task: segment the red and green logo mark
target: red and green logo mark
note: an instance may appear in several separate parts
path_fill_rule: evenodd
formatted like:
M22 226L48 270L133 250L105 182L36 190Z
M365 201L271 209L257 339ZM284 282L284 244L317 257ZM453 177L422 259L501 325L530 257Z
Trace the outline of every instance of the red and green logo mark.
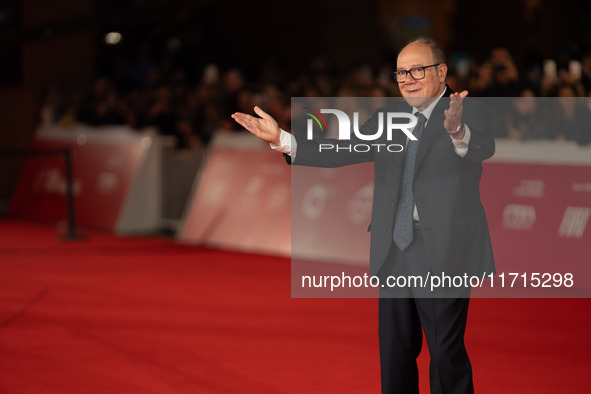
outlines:
M303 113L309 116L316 121L316 122L319 126L322 132L323 132L328 129L326 121L322 115L316 111L308 107L304 107L305 112Z

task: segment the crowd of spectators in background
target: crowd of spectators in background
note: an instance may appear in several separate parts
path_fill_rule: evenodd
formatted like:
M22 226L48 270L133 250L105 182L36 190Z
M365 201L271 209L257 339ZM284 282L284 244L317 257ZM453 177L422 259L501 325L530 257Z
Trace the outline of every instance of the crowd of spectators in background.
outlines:
M339 74L327 59L316 59L308 70L298 75L285 75L278 69L266 68L255 81L247 80L239 68L223 69L215 64L209 64L201 70L190 70L170 67L164 60L152 57L148 48L143 48L134 60L120 66L118 75L102 75L95 80L91 93L66 96L57 86L50 86L42 97L41 124L59 124L66 127L79 123L94 125L126 125L135 130L153 126L162 134L176 136L178 148L197 148L207 145L216 131L222 129L240 132L239 125L232 121L230 114L237 111L251 113L254 106L259 105L274 117L282 128L290 130L290 97L396 97L400 95L392 77L393 65L385 65L375 68L363 66ZM522 70L517 67L509 51L504 48L491 49L489 58L479 64L468 57L456 58L452 55L449 61L448 84L456 91L467 89L474 97L504 97L500 102L506 119L495 127L495 137L519 140L536 139L570 139L582 144L591 143L591 130L580 126L591 124L591 50L582 53L579 58L560 61L549 60ZM539 97L561 97L546 102ZM555 128L547 122L556 123Z

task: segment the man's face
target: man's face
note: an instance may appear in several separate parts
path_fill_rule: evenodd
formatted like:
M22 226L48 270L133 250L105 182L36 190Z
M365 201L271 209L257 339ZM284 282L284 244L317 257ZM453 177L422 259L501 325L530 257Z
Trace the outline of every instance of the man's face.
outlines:
M420 110L424 110L437 97L442 93L445 88L445 80L447 72L447 67L444 63L438 66L425 68L425 78L416 80L408 73L404 82L398 83L401 94L410 105ZM430 47L422 43L415 43L407 45L400 53L397 62L397 70L409 70L415 67L429 66L435 63Z

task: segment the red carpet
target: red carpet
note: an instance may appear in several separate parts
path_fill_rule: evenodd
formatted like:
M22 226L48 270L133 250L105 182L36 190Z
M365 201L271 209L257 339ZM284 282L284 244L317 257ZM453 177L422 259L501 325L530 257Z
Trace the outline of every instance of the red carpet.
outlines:
M0 221L0 393L379 393L379 374L377 344L377 300L342 300L290 299L289 260L270 257L188 247L165 240L146 238L122 238L92 233L84 242L58 242L54 227ZM477 393L587 393L591 350L589 300L475 300L471 303L467 342L475 373ZM426 345L420 359L422 393L428 393Z

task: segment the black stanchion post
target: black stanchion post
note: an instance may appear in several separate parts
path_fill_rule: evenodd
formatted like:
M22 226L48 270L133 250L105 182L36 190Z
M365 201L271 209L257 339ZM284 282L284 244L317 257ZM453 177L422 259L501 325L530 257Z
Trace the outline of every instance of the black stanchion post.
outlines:
M67 212L68 218L68 227L67 232L63 238L68 239L80 239L83 237L76 231L74 197L73 182L72 160L71 155L71 150L67 148L63 150L64 159L65 163L66 181Z

